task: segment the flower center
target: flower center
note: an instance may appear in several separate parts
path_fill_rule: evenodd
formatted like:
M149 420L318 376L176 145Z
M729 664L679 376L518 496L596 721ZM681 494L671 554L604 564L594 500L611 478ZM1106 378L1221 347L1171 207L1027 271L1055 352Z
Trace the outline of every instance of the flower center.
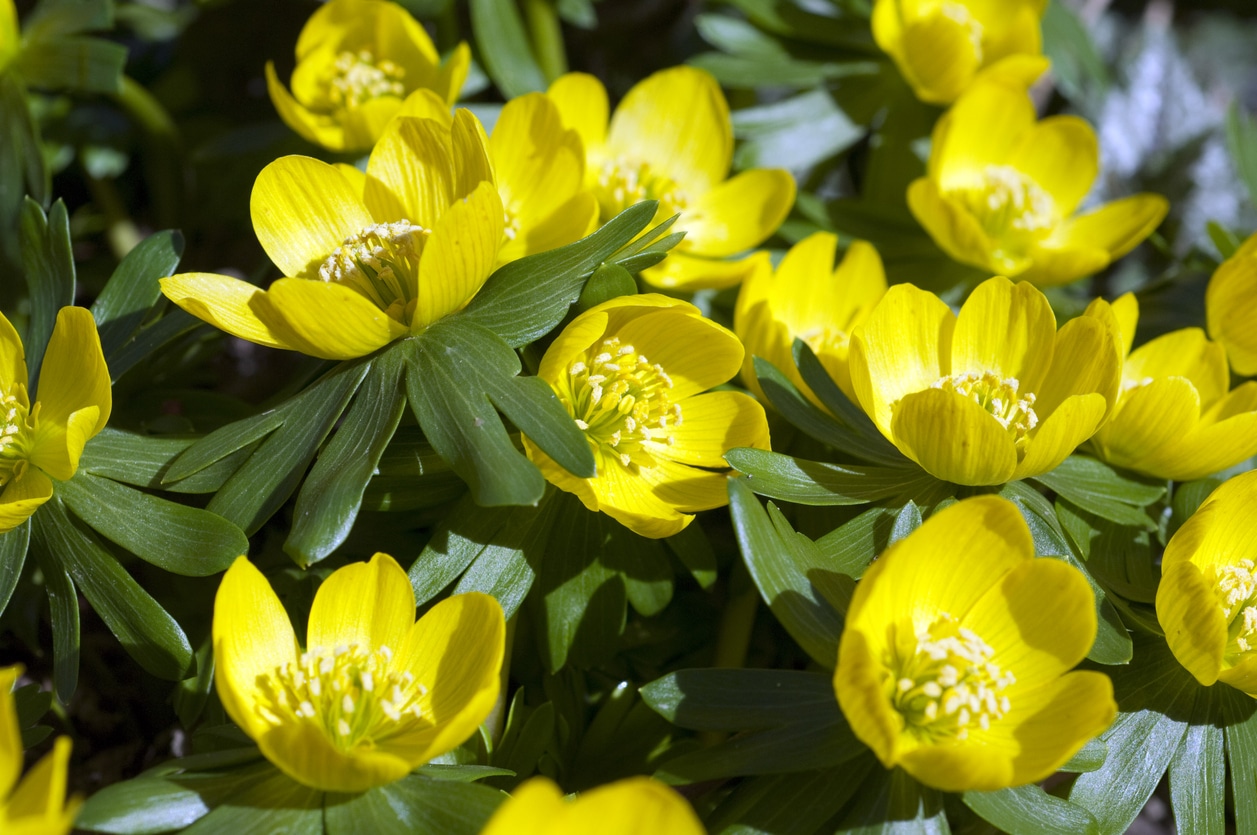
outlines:
M408 325L417 291L419 261L430 230L403 219L392 223L384 223L365 228L349 238L325 259L319 270L319 278L324 281L344 284L372 301L394 319Z
M329 97L334 105L352 110L369 101L387 96L401 98L405 95L404 77L405 69L386 59L377 61L371 51L363 49L356 52L346 51L339 53L333 65L332 74L328 87Z
M1010 709L1009 698L999 694L1016 681L1014 675L1001 669L993 660L994 650L972 631L963 627L949 614L943 613L927 628L917 632L915 649L911 657L889 667L898 671L890 684L893 707L904 717L908 730L926 741L965 740L974 725L986 731L992 722L1003 718Z
M607 220L629 207L644 200L651 199L660 201L657 217L666 218L685 211L688 206L689 198L673 179L662 173L653 171L649 163L638 162L622 157L604 161L599 177L596 191L603 219Z
M849 344L849 334L844 330L829 323L824 323L810 328L798 334L798 338L802 339L814 353L819 356L823 353L835 351L842 352Z
M995 246L994 256L998 259L1012 260L1023 258L1031 245L1045 238L1057 223L1055 204L1051 196L1034 181L1015 168L1007 165L989 165L984 167L981 182L960 192L959 197L968 210L979 222Z
M633 463L649 465L650 445L672 445L676 442L669 429L682 423L681 405L671 401L672 380L659 364L652 364L631 345L622 344L617 337L606 338L588 351L585 358L570 365L570 400L565 404L578 426L594 444L615 457L626 467Z
M38 402L31 409L26 405L28 401L23 383L14 383L0 400L0 487L22 477L28 465L29 453L29 441L37 426L40 407Z
M1257 566L1252 559L1243 559L1234 565L1229 565L1217 570L1215 577L1215 592L1228 626L1228 641L1224 656L1225 660L1233 665L1239 662L1244 655L1257 646L1257 577L1254 573Z
M1002 379L990 372L979 373L967 372L942 378L934 383L931 387L959 394L976 402L997 420L1013 437L1020 453L1030 431L1036 427L1039 420L1033 408L1036 397L1031 391L1019 396L1019 381L1013 377Z
M982 44L984 29L980 21L975 18L965 4L954 2L942 2L935 7L933 14L940 15L949 19L959 26L964 29L971 44L979 66L982 62L984 53Z
M278 668L259 679L260 697L257 710L263 719L275 726L306 722L320 726L338 750L347 751L359 746L369 747L392 736L409 732L417 725L431 723L424 716L423 705L429 690L409 672L391 670L392 652L386 645L369 652L356 645L337 647L333 650L320 649L303 652L298 660Z

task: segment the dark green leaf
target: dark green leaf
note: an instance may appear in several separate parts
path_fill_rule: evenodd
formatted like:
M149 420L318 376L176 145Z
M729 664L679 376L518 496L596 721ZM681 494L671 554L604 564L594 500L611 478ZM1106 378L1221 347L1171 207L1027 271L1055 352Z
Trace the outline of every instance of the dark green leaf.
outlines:
M1060 770L1069 773L1079 773L1097 770L1103 765L1107 758L1108 752L1107 746L1100 738L1093 738L1086 743L1071 759L1061 766Z
M24 565L29 543L31 523L27 520L9 532L0 535L0 615L2 615L16 587Z
M665 539L664 542L688 570L703 589L710 588L717 578L718 563L716 555L711 543L699 523L691 523L679 533Z
M1171 506L1172 514L1165 533L1166 538L1172 537L1187 519L1189 519L1214 490L1223 483L1224 479L1218 478L1206 478L1195 481L1175 484Z
M215 667L211 636L207 634L198 647L195 654L196 672L194 676L180 681L174 691L172 701L179 720L186 729L195 726L208 699L210 690L213 684Z
M52 701L52 692L43 690L37 682L16 688L13 692L13 701L19 727L25 729L33 727L50 709Z
M555 742L555 711L553 702L545 702L529 712L518 724L517 732L512 735L508 744L502 745L494 754L494 762L522 779L535 773L538 762L547 749ZM523 706L517 700L512 703L512 710L523 710Z
M237 791L222 798L217 806L182 832L186 835L219 835L230 832L234 835L267 835L272 832L287 835L321 835L324 830L324 793L298 783L268 764L266 769L260 768L253 779L238 787Z
M162 478L163 485L176 483L192 476L235 453L262 440L279 428L298 404L293 401L289 401L278 407L219 428L188 446L171 462Z
M1168 767L1170 793L1177 832L1203 835L1224 835L1226 830L1225 789L1224 730L1218 721L1222 714L1221 687L1201 688L1197 694L1192 719Z
M753 777L742 781L720 804L706 821L710 831L730 835L811 835L825 831L822 826L843 808L859 788L871 768L881 768L871 757L861 757L840 768L793 774Z
M368 485L363 498L363 509L395 511L414 510L438 506L466 494L466 485L426 440L416 425L398 429L377 465L378 472Z
M45 544L39 535L40 525L32 525L33 548L44 582L50 606L54 662L53 683L58 699L64 704L68 704L77 686L80 651L80 633L79 602L74 583L60 555ZM45 516L49 512L42 507L39 516Z
M1231 230L1214 221L1208 221L1205 226L1209 236L1223 259L1228 259L1233 256L1243 243L1241 237Z
M166 485L163 481L175 459L196 442L192 439L145 436L106 427L89 441L80 460L79 470L134 486L180 493L207 493L216 491L252 451L256 442L233 452L184 479Z
M167 311L161 318L140 330L131 341L124 343L108 358L108 362L111 378L115 382L137 364L162 348L175 339L203 325L202 321L181 310L173 309ZM160 299L155 306L167 307L168 303Z
M629 271L619 264L607 263L596 269L581 292L577 302L577 309L583 312L613 298L630 295L637 293L637 285Z
M4 223L5 235L17 228L25 196L29 194L41 206L50 200L50 185L48 168L41 149L39 129L30 112L26 91L14 73L2 73L0 77L0 220Z
M1251 833L1257 830L1257 793L1251 790L1257 783L1257 711L1252 697L1224 686L1215 698L1215 703L1220 702L1225 723L1226 752L1235 807L1236 832Z
M834 570L858 580L877 554L885 549L890 542L894 526L902 512L898 512L893 508L875 507L869 509L817 540L816 544L825 563Z
M434 780L457 782L474 782L492 777L504 776L509 777L514 775L509 770L485 765L465 764L428 764L417 769L415 773Z
M23 23L23 34L28 43L41 41L46 38L109 29L114 24L114 10L112 0L40 0Z
M75 268L72 254L67 210L63 202L58 199L47 216L37 203L27 198L22 209L20 233L22 264L30 294L31 312L28 331L23 342L27 362L30 390L36 392L39 369L60 308L73 305L75 292Z
M41 39L38 48L22 49L15 66L33 87L54 90L64 89L98 93L118 93L122 86L122 75L127 56L127 48L98 38L75 36L58 36Z
M837 831L841 835L945 835L950 832L940 793L917 782L902 769L885 770L875 766L870 771L870 775L860 787L854 806L844 818Z
M436 780L417 774L412 774L398 781L359 795L328 794L325 803L324 815L325 831L330 835L369 832L373 835L473 835L481 830L495 809L506 797L499 791L472 783Z
M833 506L865 504L885 498L915 496L930 490L939 482L921 469L854 466L847 466L804 460L769 451L752 448L737 448L726 452L725 461L747 476L745 482L756 494L800 504L819 506Z
M400 386L405 367L399 351L387 351L375 360L337 432L319 456L297 496L291 528L283 549L303 568L326 557L344 542L357 518L366 486L374 475L380 458L399 424L406 403Z
M963 802L983 819L1010 835L1098 835L1099 829L1094 816L1084 808L1047 794L1039 785L1032 784L991 792L967 792L962 795Z
M1066 499L1096 515L1119 524L1140 526L1147 530L1155 530L1156 524L1144 511L1137 509L1160 499L1165 493L1166 483L1133 475L1121 474L1106 464L1088 456L1074 455L1068 458L1056 469L1033 479Z
M476 558L454 587L454 594L478 591L489 594L498 600L508 618L514 615L531 588L535 578L535 567L541 563L541 555L546 546L549 527L554 518L555 504L544 499L542 505L536 509L525 507L514 509L506 525Z
M228 798L247 791L250 785L266 780L278 772L270 763L258 763L250 767L218 772L186 772L179 774L175 770L185 760L173 760L155 774L151 772L136 778L112 784L93 794L84 805L76 822L78 828L90 831L126 835L153 835L183 828L192 824Z
M471 0L470 5L472 28L480 59L489 75L507 99L533 92L544 92L547 87L546 79L533 54L531 44L514 0Z
M92 307L105 357L109 359L138 329L145 316L161 295L158 279L172 274L178 265L184 246L183 236L177 231L167 230L151 235L134 248L120 263Z
M923 521L921 511L914 502L907 502L896 515L889 537L888 544L893 544L905 538L920 527Z
M239 528L214 513L165 500L121 484L80 471L73 479L58 486L58 494L73 513L106 538L143 559L168 571L186 576L207 576L225 570L235 559L248 552L248 540Z
M192 671L193 655L187 639L179 625L122 567L117 561L86 528L71 518L58 497L54 495L35 516L34 534L42 566L46 562L41 555L55 554L94 609L132 657L153 676L173 681L183 679Z

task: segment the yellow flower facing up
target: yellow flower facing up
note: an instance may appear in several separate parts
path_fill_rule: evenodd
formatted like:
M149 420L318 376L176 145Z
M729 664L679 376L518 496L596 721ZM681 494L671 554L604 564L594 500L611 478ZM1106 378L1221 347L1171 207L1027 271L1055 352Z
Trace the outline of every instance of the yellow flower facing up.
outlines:
M1028 88L1048 67L1050 62L1042 54L1040 24L1047 0L876 0L872 16L872 30L878 46L889 54L919 99L934 104L950 104L978 79L993 79Z
M937 478L963 485L986 485L1026 478L1051 470L1096 431L1117 401L1121 370L1121 358L1111 312L1102 304L1058 329L1047 298L1033 286L995 276L977 287L956 316L937 296L910 285L894 285L851 338L849 370L858 402L888 440Z
M0 831L8 835L64 835L71 830L82 801L79 797L66 798L67 769L72 745L68 737L59 737L55 742L52 751L42 758L19 783L24 755L18 718L12 690L21 671L20 667L0 668Z
M66 306L59 312L40 370L38 389L33 403L27 391L28 372L22 342L7 318L0 314L0 486L0 535L19 526L54 494L53 480L64 481L74 476L86 442L104 428L110 415L112 402L110 378L92 314L86 309Z
M414 593L407 575L390 556L377 553L370 562L351 564L335 571L318 589L311 608L304 652L299 645L286 612L264 576L243 556L226 572L214 603L213 634L217 689L227 714L250 736L273 764L296 781L324 791L359 792L398 780L420 765L462 743L488 715L497 697L504 651L505 619L497 600L480 593L459 594L440 602L416 622Z
M1210 686L1219 680L1257 698L1257 518L1252 512L1257 503L1257 472L1249 471L1220 485L1172 537L1165 550L1155 604L1157 617L1173 655L1202 685Z
M767 421L762 407L750 396L732 391L703 392L734 377L742 363L743 348L733 333L704 317L693 305L656 294L616 297L585 312L568 324L547 350L538 371L585 434L595 459L596 476L579 479L549 458L525 436L525 451L552 484L577 496L590 511L602 511L644 537L659 538L676 534L692 522L694 512L727 505L724 453L733 447L769 448Z
M912 182L907 194L911 212L940 247L953 259L989 271L1047 286L1063 284L1098 271L1145 239L1165 216L1169 203L1159 195L1138 194L1077 214L1098 173L1098 149L1095 131L1082 119L1072 116L1054 116L1037 122L1033 102L1024 90L990 82L971 87L935 125L927 175Z
M705 831L690 804L672 789L656 780L646 777L627 778L583 793L571 800L565 799L557 786L546 777L535 777L522 784L508 800L500 806L480 835L641 835L704 835Z
M762 243L784 220L794 202L795 184L789 172L779 169L756 169L728 178L732 158L733 138L728 106L717 82L703 70L682 66L657 72L631 88L608 122L609 105L605 88L593 76L572 73L555 80L548 93L558 106L565 124L579 132L587 155L586 179L599 201L603 223L635 203L648 199L659 200L658 221L681 214L674 230L687 234L662 263L641 273L653 286L686 290L733 286L743 279L751 265L744 260L726 260Z
M838 240L833 233L814 233L790 249L774 272L766 257L757 257L758 264L741 286L734 314L734 329L746 349L741 378L750 390L763 396L754 372L753 357L758 356L776 365L813 403L821 404L800 376L793 360L792 346L796 337L807 343L829 374L850 399L855 400L848 370L849 335L854 327L861 323L888 289L881 260L873 246L861 241L853 242L838 267L833 267Z
M1035 557L1031 533L1014 504L992 495L963 500L935 514L914 532L888 549L856 586L841 638L834 684L839 703L855 735L868 745L887 768L899 766L921 782L946 791L988 791L1040 781L1050 775L1115 718L1116 706L1109 677L1097 672L1069 671L1084 658L1097 636L1094 596L1083 573L1062 561Z
M301 31L296 48L297 64L291 80L292 94L280 83L272 61L266 64L268 90L280 117L306 140L336 152L359 152L371 149L408 97L418 90L431 90L449 105L456 101L470 65L470 52L466 44L460 44L444 65L423 28L402 6L380 0L331 0L314 13Z
M478 291L493 269L504 239L504 212L492 175L483 128L469 111L459 110L449 127L432 119L397 118L370 155L365 179L348 176L339 168L304 156L286 156L268 165L259 175L251 196L252 221L261 245L283 274L267 291L230 276L200 273L182 274L161 279L163 293L186 311L233 335L269 347L283 348L326 359L348 359L369 354L393 340L420 331L437 320L462 308Z
M1133 294L1126 294L1111 305L1122 333L1125 355L1121 393L1113 414L1089 442L1095 453L1109 463L1159 478L1184 481L1197 479L1224 469L1257 454L1257 382L1250 381L1228 392L1229 374L1224 346L1208 340L1200 328L1181 329L1161 336L1131 351L1138 315L1138 304Z
M1224 345L1232 368L1240 375L1257 377L1257 234L1249 237L1240 248L1215 271L1207 287L1205 300L1208 330L1211 337Z

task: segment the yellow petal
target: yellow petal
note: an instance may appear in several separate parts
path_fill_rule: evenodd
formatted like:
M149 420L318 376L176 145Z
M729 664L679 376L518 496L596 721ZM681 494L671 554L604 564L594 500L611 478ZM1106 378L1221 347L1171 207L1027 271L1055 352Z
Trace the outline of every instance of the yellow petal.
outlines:
M725 472L716 472L684 464L659 456L651 467L643 466L637 473L625 468L618 468L624 475L624 480L636 477L649 487L652 495L674 510L683 513L691 513L723 506L728 504L727 477Z
M574 194L570 199L554 208L547 216L537 216L532 214L534 208L530 207L515 215L521 226L514 239L508 239L499 250L497 264L501 265L525 256L558 248L593 233L597 229L600 209L596 199L591 192L581 191Z
M1114 334L1123 358L1130 354L1137 326L1139 312L1138 301L1133 293L1127 292L1111 303L1098 298L1090 302L1084 314L1100 319Z
M1083 277L1097 273L1111 263L1112 258L1106 250L1083 244L1058 247L1049 240L1046 244L1031 247L1025 268L1016 274L1018 278L1040 287L1053 287L1073 282Z
M1014 768L1010 758L992 747L979 745L975 742L946 745L934 745L922 743L905 751L898 763L918 781L944 791L959 792L971 790L990 791L1010 786L1014 780Z
M620 103L612 117L607 140L607 154L645 162L656 172L673 180L694 200L724 179L731 165L733 140L732 129L727 103L715 79L703 70L683 65L656 72L634 86Z
M361 149L347 147L344 129L331 117L314 113L295 99L278 78L272 62L268 61L265 68L268 92L277 112L285 123L300 136L310 142L336 152L341 152Z
M1099 153L1096 133L1086 121L1074 116L1052 116L1038 123L1023 134L1010 160L1010 165L1031 179L1051 195L1060 216L1070 215L1087 195L1099 171Z
M628 778L584 792L576 798L563 818L563 827L550 830L557 835L576 835L580 833L597 833L601 835L638 835L643 832L652 835L704 835L705 830L690 804L673 789L649 777L640 776Z
M1257 382L1249 382L1234 390L1220 401L1203 418L1195 431L1165 446L1147 451L1141 466L1144 471L1179 481L1194 480L1228 468L1257 454Z
M387 647L394 652L401 648L415 621L415 599L411 584L406 574L391 556L377 552L369 562L349 564L337 570L319 586L310 611L306 643L308 650L322 649L331 650L339 646L357 645L372 650Z
M1123 377L1136 383L1146 379L1172 376L1183 377L1192 383L1198 393L1202 409L1208 409L1226 393L1229 383L1229 373L1225 351L1222 346L1207 339L1200 328L1184 328L1161 336L1141 346L1127 357Z
M842 712L856 737L869 747L887 769L893 768L899 760L904 720L883 693L883 682L888 669L882 659L886 651L885 638L852 625L850 617L840 637L838 659L833 679L835 692ZM857 595L870 576L879 574L882 560L877 560L870 568L857 588Z
M1020 391L1035 391L1050 367L1056 335L1055 317L1045 296L1030 284L1015 284L1003 277L993 277L976 287L960 310L952 339L951 374L995 372L1001 379L1014 378L1020 382Z
M343 163L335 163L334 166L339 173L351 184L355 193L361 196L365 191L366 179L366 175L364 171L354 166Z
M552 835L565 823L568 807L558 786L545 777L538 776L529 779L519 786L486 823L480 835Z
M1167 445L1173 446L1195 429L1200 415L1199 396L1189 382L1180 376L1155 380L1125 393L1115 413L1096 435L1094 442L1100 455L1113 464L1146 472L1145 454Z
M280 724L266 729L256 740L261 751L273 764L294 780L304 785L324 791L351 793L361 792L399 780L411 771L415 765L380 746L374 748L359 746L349 751L342 751L333 745L326 731L310 722Z
M606 140L608 126L609 108L606 90L596 77L582 73L568 73L556 79L548 89L547 95L558 108L564 125L578 132L587 155L600 155Z
M27 385L28 375L23 344L16 330L4 314L0 312L0 390L6 394L11 392L16 384Z
M90 439L104 427L110 415L112 402L110 379L93 316L88 309L76 307L65 307L59 311L43 362L35 398L41 405L40 420L55 424L65 424L71 415L89 407L96 407L95 423L86 428Z
M457 178L454 168L451 128L434 120L409 118L399 118L392 122L374 149L368 162L365 203L375 217L385 221L406 220L431 229L454 200Z
M1011 481L1031 477L1054 469L1084 441L1091 437L1102 423L1106 410L1106 403L1100 394L1092 393L1072 396L1044 418L1027 442L1024 456L1015 469Z
M410 327L416 331L447 315L460 309L472 298L488 278L496 262L498 250L503 239L503 213L501 201L492 183L482 182L466 200L455 203L441 216L427 242L419 267L418 301Z
M54 742L53 750L38 761L25 776L3 806L1 819L19 820L23 818L33 818L43 825L33 830L45 835L69 832L78 803L74 803L72 809L66 809L66 782L72 744L70 738L62 736ZM66 820L66 811L71 813Z
M1107 252L1113 260L1126 254L1149 235L1160 223L1168 211L1168 201L1159 195L1143 193L1135 195L1105 204L1087 213L1068 220L1061 224L1044 244L1046 248L1066 250L1076 248L1098 249Z
M455 102L459 97L468 77L471 61L471 50L466 42L460 42L450 54L440 68L435 79L432 83L432 87L449 103Z
M212 634L215 662L215 678L218 694L229 716L256 742L269 726L257 713L255 705L259 677L269 675L281 666L294 662L300 653L296 638L287 614L265 577L242 555L225 572L215 599Z
M900 450L937 478L958 484L971 485L1002 484L1011 478L1018 462L1012 435L997 419L971 398L958 393L941 389L927 388L905 395L895 406L891 425L893 441Z
M789 172L779 169L754 169L740 174L718 185L701 195L683 215L679 223L687 234L683 244L688 252L697 255L716 258L730 256L758 245L775 232L789 212L795 198L795 183Z
M933 146L929 162L929 176L945 192L981 184L984 180L986 166L1007 164L1023 137L1035 124L1034 106L1027 93L999 84L982 84L969 89L937 123L933 135Z
M755 268L750 258L735 260L719 260L693 256L674 249L661 264L648 268L641 273L642 278L649 286L681 292L691 292L703 289L722 289L738 285Z
M1052 62L1045 56L1037 54L1015 54L1001 59L979 71L973 80L973 85L993 83L1019 89L1029 89L1047 72ZM1037 36L1040 29L1036 19L1031 30Z
M12 693L16 681L22 670L21 665L0 668L0 798L7 798L21 773L23 761L23 748L15 703Z
M99 411L98 406L87 406L73 413L62 423L47 421L41 422L34 433L29 461L52 478L62 481L72 478L77 469L81 454L88 440L96 434Z
M0 534L8 533L34 514L40 505L47 501L53 495L53 485L51 480L38 469L31 467L20 477L7 483L0 495Z
M678 425L670 425L668 431L669 443L653 442L647 447L653 454L696 467L722 468L726 467L723 457L728 450L741 447L769 448L769 430L763 407L743 393L728 391L719 391L692 396L681 402L683 421Z
M1205 298L1209 335L1225 345L1230 362L1237 373L1246 376L1257 375L1257 259L1250 254L1238 253L1221 265L1210 279ZM1244 246L1250 248L1255 246L1256 234Z
M559 111L551 98L538 92L512 99L505 105L489 139L489 148L504 201L520 221L521 231L525 231L569 201L583 188L585 164L583 147L576 131L565 127Z
M345 111L340 115L340 123L344 131L346 147L362 151L370 150L377 142L400 109L400 101L392 97L383 97L364 102L354 109Z
M1158 622L1164 631L1167 643L1178 662L1203 685L1210 686L1216 681L1223 666L1223 658L1227 641L1227 623L1213 590L1206 581L1199 568L1190 561L1182 560L1164 565L1156 596L1156 611Z
M981 56L972 39L968 25L947 12L942 4L932 13L912 19L903 26L901 37L902 62L898 65L920 100L935 104L948 104L955 100L970 84L981 63Z
M447 127L452 127L452 114L446 100L431 89L422 88L414 91L406 97L396 115L398 117L407 117L433 120Z
M605 513L639 535L654 539L675 535L688 526L694 517L679 510L675 503L681 501L703 504L704 500L715 503L706 507L722 506L717 493L724 488L724 476L691 468L679 473L669 473L670 478L664 478L669 462L661 460L658 469L646 468L634 473L600 451L595 453L597 477L585 481L593 495L595 503L593 507L578 493L589 509ZM720 479L719 486L714 485L713 479Z
M302 345L292 344L296 337L282 320L276 321L271 307L264 302L265 292L256 286L229 276L203 273L187 273L163 278L159 280L164 295L184 310L221 330L248 341L268 347L301 351Z
M653 364L661 365L673 382L669 395L673 401L679 401L731 379L741 366L744 352L741 344L732 332L703 316L692 305L681 303L660 308L646 305L666 297L645 294L612 300L615 304L600 305L597 309L608 312L607 332L617 335L624 344L632 345Z
M259 173L252 192L250 206L254 229L264 250L285 276L317 278L319 267L346 239L373 225L374 221L363 204L362 196L332 165L307 157L287 156L271 163Z
M489 156L488 139L480 122L468 109L458 109L454 116L451 132L451 146L454 160L455 178L453 197L455 201L465 199L471 195L481 183L487 182L493 185L496 181L492 163Z
M913 215L938 246L956 261L980 267L992 272L998 271L991 255L994 245L976 218L957 202L943 195L935 181L927 178L919 178L909 185L907 197L909 207Z
M1097 393L1104 397L1106 414L1110 412L1117 402L1121 383L1122 361L1114 332L1099 316L1080 316L1067 322L1057 333L1052 354L1052 364L1043 382L1036 387L1035 409L1041 417L1050 415L1064 402L1075 395Z
M284 341L310 356L336 360L353 359L370 353L407 333L406 327L388 315L368 299L344 285L284 277L276 281L267 292L254 298L255 306L273 332L285 323L294 335Z

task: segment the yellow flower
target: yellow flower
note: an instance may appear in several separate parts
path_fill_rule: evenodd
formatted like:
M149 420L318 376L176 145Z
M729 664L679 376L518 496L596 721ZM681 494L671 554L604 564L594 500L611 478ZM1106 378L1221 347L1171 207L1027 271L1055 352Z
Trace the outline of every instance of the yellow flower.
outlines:
M272 61L267 63L266 72L269 94L281 118L302 137L334 152L356 152L368 150L375 144L409 95L420 90L432 90L448 104L455 102L470 67L470 50L461 42L444 66L423 27L400 5L379 0L331 0L314 13L303 28L296 46L297 65L293 74L291 95L279 80Z
M724 260L761 244L783 221L794 202L795 184L787 170L758 168L727 179L732 159L733 139L728 106L717 82L703 70L682 66L657 72L631 88L608 123L609 104L605 87L592 76L573 73L555 80L548 93L557 104L566 124L581 135L587 156L586 180L599 200L603 223L640 200L659 200L658 221L680 213L675 229L687 235L664 262L643 272L643 278L653 286L686 290L733 286L743 279L750 265L745 261Z
M838 240L834 234L817 232L790 248L774 273L765 257L757 257L758 264L741 286L734 314L734 329L747 350L741 373L744 384L755 393L762 395L752 364L756 355L773 363L812 401L821 405L796 369L792 354L793 341L798 337L808 344L822 365L848 397L855 400L848 370L849 337L852 329L863 321L888 288L881 260L873 246L861 241L853 242L837 268L833 267Z
M225 275L189 273L161 279L163 293L190 313L227 332L261 345L287 349L326 359L348 359L368 354L393 340L414 333L464 306L488 279L503 240L503 207L492 179L482 126L468 111L459 110L449 128L435 120L410 118L395 119L370 156L365 181L345 175L339 168L304 156L286 156L268 165L257 177L251 200L253 226L263 248L283 274L267 291Z
M243 556L225 574L214 603L213 636L217 689L228 715L250 736L273 764L296 781L326 791L359 792L398 780L420 765L462 743L488 715L498 695L505 629L502 609L492 597L474 592L442 600L416 623L414 594L408 576L389 555L376 554L370 562L351 564L335 571L318 589L311 608L304 651L299 647L289 617L264 576Z
M1027 87L1047 69L1050 62L1042 54L1040 23L1047 0L876 0L872 16L873 35L879 47L889 54L919 99L936 104L950 104L978 79L993 79Z
M1210 686L1219 680L1257 698L1257 609L1257 521L1252 512L1257 503L1257 472L1250 471L1231 479L1218 487L1172 537L1163 556L1161 577L1156 596L1156 613L1168 644L1178 661L1203 685Z
M730 379L740 368L744 350L734 334L706 318L691 304L654 294L617 297L584 312L567 325L547 350L537 374L549 384L587 438L594 455L597 475L579 479L549 458L525 436L526 453L552 484L577 496L589 510L604 512L642 536L658 538L676 534L693 520L692 512L727 505L724 453L735 447L769 448L768 428L763 408L751 397L734 391L703 392Z
M841 638L834 684L840 706L856 736L868 745L887 768L899 766L921 782L947 791L987 791L1039 781L1049 776L1116 717L1111 681L1100 672L1068 671L1084 658L1095 638L1097 627L1093 594L1083 573L1062 561L1036 557L1030 531L1014 504L992 495L963 500L935 514L913 533L888 549L857 584Z
M1107 305L1100 305L1058 329L1046 297L1033 286L995 277L978 286L956 315L934 295L910 285L894 285L851 338L849 370L858 401L886 438L935 477L959 484L986 485L1026 478L1051 470L1096 431L1117 400L1121 369L1120 353Z
M935 126L927 176L913 181L907 193L911 211L937 244L955 260L993 272L1047 286L1063 284L1098 271L1137 245L1160 223L1169 208L1166 200L1158 195L1140 194L1114 201L1080 215L1076 213L1099 172L1096 134L1084 120L1073 116L1053 116L1036 123L1034 106L1026 91L992 83L982 83L967 91Z
M1111 304L1122 334L1125 357L1121 393L1112 415L1090 441L1094 452L1109 463L1159 478L1184 481L1197 479L1224 469L1257 454L1257 382L1247 382L1228 392L1229 378L1226 353L1222 345L1209 341L1200 328L1188 328L1165 334L1130 352L1138 317L1138 302L1128 293Z
M565 126L554 102L543 93L530 93L505 103L486 145L495 183L504 208L505 223L503 244L497 259L498 266L528 255L555 249L594 232L598 224L600 206L585 182L585 154L579 133ZM451 118L447 104L426 90L409 98L400 115L435 119L449 125Z
M16 8L12 0L0 0L0 73L4 72L17 57L21 48L20 30Z
M23 747L12 689L21 671L21 667L0 668L0 831L8 835L63 835L71 830L82 801L79 797L66 798L66 780L72 740L65 736L57 738L51 752L41 759L19 783L23 760Z
M60 309L40 370L36 401L32 403L27 391L28 372L21 340L7 318L0 314L0 486L0 534L11 531L32 515L54 493L53 480L64 481L74 477L85 443L107 425L112 403L110 379L92 314L84 308L67 307Z
M1239 249L1216 270L1208 285L1205 298L1208 330L1211 337L1224 345L1232 368L1240 375L1257 377L1257 234L1249 237Z
M640 835L704 835L705 831L691 805L673 789L649 777L630 777L582 793L571 800L566 800L557 786L546 777L535 777L522 784L508 800L502 804L481 831L481 835Z

